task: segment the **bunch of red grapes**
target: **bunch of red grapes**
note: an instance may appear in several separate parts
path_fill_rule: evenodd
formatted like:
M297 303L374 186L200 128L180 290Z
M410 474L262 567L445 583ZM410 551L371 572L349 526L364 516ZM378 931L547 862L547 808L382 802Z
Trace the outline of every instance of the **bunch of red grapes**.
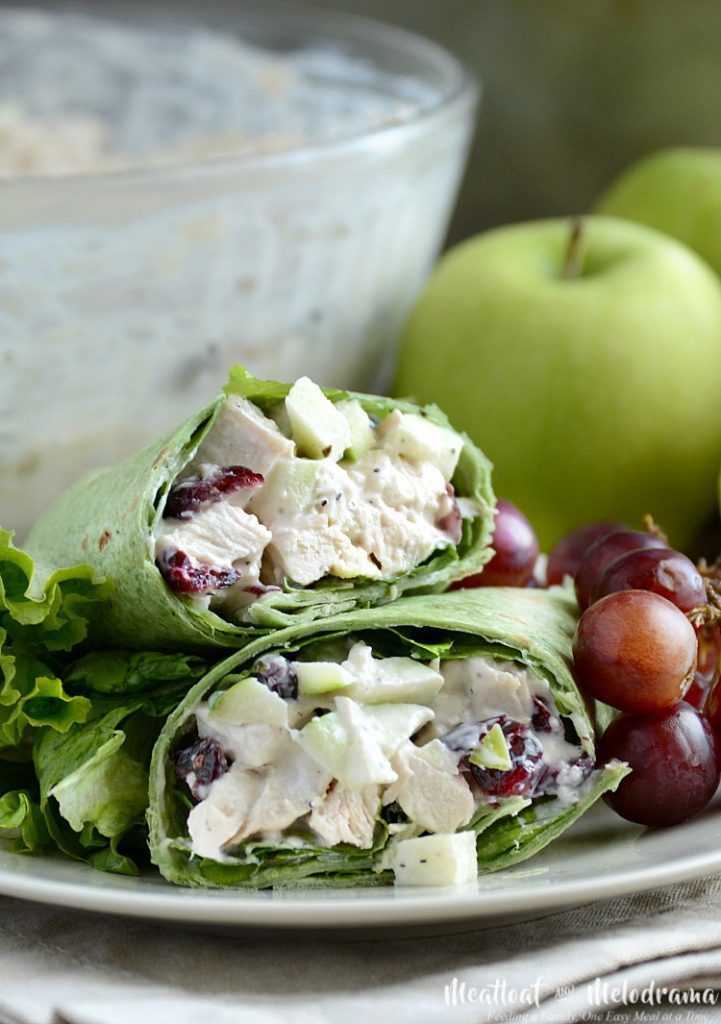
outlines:
M581 614L573 643L574 674L583 693L619 711L599 741L598 760L603 764L615 758L628 762L633 770L605 799L623 818L648 826L666 826L685 820L704 808L714 795L721 777L721 685L718 681L721 652L721 623L713 586L688 557L670 548L659 530L636 531L623 524L604 522L581 527L562 539L549 555L545 582L550 586L572 577ZM464 580L455 586L538 586L535 575L540 546L529 522L512 503L500 499L494 531L494 556L482 574Z

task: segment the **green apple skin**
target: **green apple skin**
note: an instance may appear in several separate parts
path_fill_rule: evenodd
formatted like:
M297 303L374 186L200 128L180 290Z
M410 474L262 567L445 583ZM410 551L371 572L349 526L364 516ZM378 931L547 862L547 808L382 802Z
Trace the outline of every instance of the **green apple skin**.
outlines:
M458 245L440 261L413 311L402 340L394 393L440 404L456 427L465 429L493 460L495 491L520 506L532 522L546 551L569 530L594 520L617 519L639 527L641 516L650 512L667 531L672 545L686 548L715 509L716 480L721 459L721 283L707 265L683 245L651 229L621 219L589 217L583 221L585 256L579 277L563 278L571 224L567 219L537 221L496 229Z
M680 147L659 151L636 162L616 179L602 196L596 208L598 213L629 219L660 230L683 242L705 259L721 277L721 149Z

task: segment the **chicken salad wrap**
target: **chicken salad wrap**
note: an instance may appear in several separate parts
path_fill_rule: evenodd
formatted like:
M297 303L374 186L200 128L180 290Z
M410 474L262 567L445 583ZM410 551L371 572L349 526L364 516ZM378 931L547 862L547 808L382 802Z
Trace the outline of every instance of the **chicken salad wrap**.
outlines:
M58 567L86 563L113 588L99 613L89 612L89 639L93 645L190 652L216 647L241 647L265 632L395 600L405 594L441 591L454 581L479 571L491 556L494 504L488 460L466 436L454 430L441 410L386 398L322 389L304 377L292 384L257 380L241 367L234 367L224 393L165 438L114 467L91 473L46 510L27 539L29 553Z
M181 885L246 887L402 884L417 885L456 884L518 862L542 849L627 774L625 764L595 765L593 719L568 670L576 607L568 590L485 589L411 597L393 603L291 627L224 660L198 682L168 718L155 745L151 763L148 816L152 859L167 880Z

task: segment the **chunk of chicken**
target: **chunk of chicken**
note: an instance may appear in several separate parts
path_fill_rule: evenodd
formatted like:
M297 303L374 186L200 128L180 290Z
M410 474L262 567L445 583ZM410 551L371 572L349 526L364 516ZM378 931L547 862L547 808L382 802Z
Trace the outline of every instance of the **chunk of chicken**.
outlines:
M197 564L222 569L234 569L242 574L238 582L243 586L251 586L258 583L263 552L271 539L271 533L251 514L234 505L219 502L209 505L189 519L163 519L159 525L156 537L155 556L161 562L166 554L171 555L177 551L182 552Z
M241 764L231 766L227 773L213 783L207 798L199 803L190 811L187 823L193 854L199 857L222 861L224 857L223 849L235 836L242 822L246 821L257 798L261 785L261 777L258 773L247 771Z
M226 850L256 834L284 830L309 813L326 792L331 781L330 774L293 742L286 732L284 749L277 754L278 760L263 769L248 769L240 762L234 763L226 774L212 784L208 797L191 810L188 821L193 853L202 856L222 860Z
M372 848L377 814L380 802L380 788L375 785L366 786L359 790L350 790L335 780L322 800L315 805L309 819L309 825L326 845L333 846L339 843L345 843L364 849Z
M470 822L474 809L473 795L467 782L458 771L456 756L437 739L420 748L410 741L400 749L391 762L399 778L385 792L383 800L386 805L394 801L398 803L411 820L425 830L436 833L449 833Z
M288 732L286 728L276 725L261 723L234 724L217 718L209 718L209 707L205 705L197 709L196 716L199 737L203 738L208 737L216 740L224 751L237 763L246 768L261 768L276 760L286 749Z
M271 531L273 539L266 550L275 583L287 578L300 585L309 585L329 574L343 579L361 577L374 579L402 574L429 557L433 551L452 542L452 537L439 525L448 515L454 500L448 493L445 478L434 465L413 463L380 450L371 450L360 460L346 469L329 460L319 460L303 494L302 505L279 500L282 489L273 487L272 476L267 488L260 488L251 495L248 506Z
M193 460L185 470L183 476L193 475L204 464L213 464L219 466L241 465L266 477L277 459L292 459L295 455L295 444L283 435L275 422L266 416L245 397L230 395L222 405L210 430L202 442Z

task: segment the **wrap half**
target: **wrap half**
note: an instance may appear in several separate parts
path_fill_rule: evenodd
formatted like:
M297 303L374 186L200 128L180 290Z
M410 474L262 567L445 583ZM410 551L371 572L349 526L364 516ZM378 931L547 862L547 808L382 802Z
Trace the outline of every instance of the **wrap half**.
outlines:
M265 632L391 601L404 594L443 591L451 582L479 571L490 557L494 504L488 461L466 436L453 430L441 410L383 398L319 388L304 377L293 385L255 379L241 367L234 367L224 393L164 439L113 467L90 474L52 505L38 522L27 542L31 554L59 567L84 562L113 584L113 592L101 608L88 610L92 645L191 652L214 647L241 647Z
M154 749L150 774L149 821L152 858L168 881L184 885L244 887L454 883L517 863L541 850L628 772L622 763L595 766L593 723L568 667L577 608L568 590L484 589L416 597L286 629L263 646L260 641L215 666L192 690L167 720Z

